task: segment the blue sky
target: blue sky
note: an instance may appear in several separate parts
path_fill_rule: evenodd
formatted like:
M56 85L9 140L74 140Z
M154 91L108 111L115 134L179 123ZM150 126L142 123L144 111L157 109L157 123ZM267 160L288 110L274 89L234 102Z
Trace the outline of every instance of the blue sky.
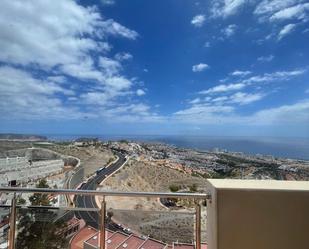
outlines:
M309 137L309 45L309 2L300 0L266 0L260 1L248 0L187 1L169 0L152 1L132 0L128 1L112 0L90 1L45 1L41 0L17 1L4 0L0 12L0 109L1 121L0 132L94 134L154 134L252 136L282 136Z

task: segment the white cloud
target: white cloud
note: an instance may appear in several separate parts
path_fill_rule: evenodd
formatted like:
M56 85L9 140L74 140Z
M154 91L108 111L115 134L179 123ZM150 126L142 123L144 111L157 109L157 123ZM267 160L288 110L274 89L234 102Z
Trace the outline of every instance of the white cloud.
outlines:
M43 80L34 77L28 72L8 66L2 66L0 69L0 114L2 119L46 119L55 118L60 119L81 118L86 114L71 106L64 106L61 96L62 95L70 97L74 97L75 93L73 90L64 87L47 80Z
M258 61L261 62L269 62L273 60L274 58L274 56L272 55L268 55L270 56L262 56L257 58Z
M201 99L200 98L196 98L194 99L189 101L190 104L196 104L201 102Z
M202 27L205 21L205 16L203 15L196 15L196 17L195 15L191 21L191 24L195 26L196 27Z
M309 124L309 100L305 100L289 105L284 105L277 107L261 110L257 112L248 118L249 121L254 124L266 125L269 124L279 124L283 125L292 124Z
M119 53L115 55L114 59L107 56L112 46L109 41L109 36L134 40L138 38L138 33L126 27L111 19L104 19L96 6L85 7L74 0L57 1L31 0L27 1L17 0L15 1L2 1L0 11L0 64L12 65L8 67L0 66L0 115L9 118L20 118L60 119L76 118L80 119L84 117L103 118L124 106L131 106L130 112L126 113L136 120L142 116L142 121L159 120L160 116L150 112L150 107L133 99L135 92L131 89L136 82L134 78L130 79L124 75L122 61L131 59L132 55L128 53ZM142 111L140 115L132 112ZM22 66L23 70L18 69Z
M201 91L198 93L203 94L207 94L218 93L232 91L239 90L245 87L247 85L243 83L236 83L234 84L230 84L226 85L224 84L216 86L204 91Z
M99 66L105 76L110 77L119 74L119 73L122 68L121 64L117 61L106 57L99 57Z
M304 74L306 71L306 69L295 69L297 70L285 71L279 71L271 73L266 73L262 75L259 75L253 76L247 79L243 80L243 82L247 84L256 83L268 82L279 81L287 81L294 77Z
M131 60L133 57L133 55L129 53L125 52L121 52L123 53L118 53L115 55L115 59L119 61Z
M193 65L192 67L192 71L195 72L201 72L209 68L209 65L208 65L204 63L199 63L201 64Z
M278 22L285 22L289 21L295 23L307 23L309 20L309 5L308 1L304 0L284 0L286 1L278 0L262 0L257 6L254 11L254 14L258 17L261 22L267 21L271 23L275 23L277 28ZM295 26L290 26L296 24L289 24L284 26L281 30L278 36L278 40L282 39L284 36L295 29Z
M309 123L309 99L291 104L270 108L266 108L258 111L251 114L243 115L238 114L236 109L230 106L223 105L205 104L194 105L191 107L178 111L173 114L173 120L191 124L204 124L202 125L211 124L236 124L249 126L270 125L278 125L285 126L290 124L293 125L301 125ZM251 96L251 100L259 98ZM241 97L238 97L240 102Z
M105 105L115 96L111 93L101 92L89 92L81 94L80 98L84 103L92 105Z
M246 76L252 73L251 71L247 71L235 70L234 72L230 73L232 76L242 76L240 77L245 76Z
M274 25L274 28L281 28L281 29L277 38L279 40L286 36L288 33L293 32L297 24L303 23L307 23L309 20L309 5L308 1L304 0L284 0L286 1L278 0L263 0L255 7L254 13L258 18L260 22L268 22ZM280 21L286 25L284 27L280 27ZM285 24L288 20L291 24ZM274 31L270 36L274 37Z
M144 90L142 89L138 89L136 92L136 93L138 96L142 96L146 94Z
M191 107L187 109L181 110L174 113L174 115L179 116L194 116L196 115L200 117L201 119L201 115L207 115L212 114L210 115L216 114L227 113L231 113L234 109L233 107L229 106L216 105L202 104L196 104Z
M235 104L244 105L249 104L256 101L260 100L266 96L265 94L261 93L250 93L238 92L231 95L220 96L215 98L209 99L205 102L212 102L219 103L222 105L228 105Z
M12 94L16 93L17 95L24 92L29 94L29 93L50 95L57 93L62 93L68 95L74 95L74 91L66 89L61 86L54 83L52 81L36 79L29 73L25 71L8 66L2 66L0 69L0 78L1 82L0 87L2 94Z
M208 48L212 46L211 45L210 42L205 42L204 45L204 47Z
M288 24L284 26L280 31L278 35L278 40L282 40L281 39L289 34L294 31L297 25L295 24Z
M297 2L297 0L284 0L286 1L278 0L264 0L260 2L259 3L254 10L254 14L259 15L271 15L274 13L291 6Z
M115 0L101 0L102 5L114 5L115 4Z
M256 93L252 94L248 93L238 92L229 97L229 101L232 103L236 103L242 105L246 104L250 104L251 103L262 99L265 95L260 93Z
M301 32L304 33L304 34L309 32L309 28L307 28Z
M138 33L136 31L132 30L131 30L120 24L112 19L108 19L108 20L100 22L100 27L102 31L102 34L106 33L110 35L121 36L130 39L134 40L138 37Z
M286 8L280 10L272 15L270 18L271 22L273 20L279 21L291 19L295 18L296 19L303 19L307 18L308 13L307 12L309 9L309 3L303 3L305 4L300 4Z
M223 103L229 100L229 97L227 96L220 96L222 97L218 97L211 99L211 102L222 102Z
M49 4L45 1L40 0L36 1L32 0L26 2L19 0L13 1L5 1L1 4L0 15L0 45L2 49L0 56L1 61L26 65L29 63L35 63L43 67L51 67L59 65L73 63L77 64L85 58L89 52L94 51L98 53L104 53L110 49L110 45L105 41L105 37L109 35L122 36L130 39L134 39L138 36L136 32L127 28L112 20L103 20L95 8L87 8L77 4L75 1L54 1ZM19 18L12 18L17 16Z
M238 11L249 1L243 0L214 0L213 3L211 10L212 17L222 17L226 18L227 17L238 13Z
M230 25L229 25L225 28L220 31L227 37L231 37L236 32L237 26L238 25L232 24Z
M111 77L106 79L105 82L107 86L109 86L118 91L122 91L130 88L132 85L133 84L132 81L131 81L126 78L122 76L114 76L116 77Z

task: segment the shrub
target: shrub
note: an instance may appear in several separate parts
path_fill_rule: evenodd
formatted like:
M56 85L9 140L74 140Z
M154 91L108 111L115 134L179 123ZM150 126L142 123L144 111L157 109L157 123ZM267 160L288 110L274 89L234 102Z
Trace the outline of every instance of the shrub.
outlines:
M190 186L189 187L190 192L196 192L197 190L197 185L195 183Z
M180 190L180 186L178 185L173 184L169 186L170 191L172 192L176 192Z

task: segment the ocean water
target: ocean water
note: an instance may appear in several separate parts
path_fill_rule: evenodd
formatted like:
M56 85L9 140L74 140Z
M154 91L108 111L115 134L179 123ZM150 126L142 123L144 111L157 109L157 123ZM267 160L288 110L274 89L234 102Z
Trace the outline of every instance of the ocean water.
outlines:
M130 140L150 142L161 142L179 147L195 149L205 151L217 148L235 152L242 152L248 154L257 154L270 155L278 157L309 160L309 138L290 138L268 137L222 137L200 136L175 136L131 135L66 135L48 134L47 137L52 140L73 140L80 137L96 137L103 141L111 140L115 141L123 139Z

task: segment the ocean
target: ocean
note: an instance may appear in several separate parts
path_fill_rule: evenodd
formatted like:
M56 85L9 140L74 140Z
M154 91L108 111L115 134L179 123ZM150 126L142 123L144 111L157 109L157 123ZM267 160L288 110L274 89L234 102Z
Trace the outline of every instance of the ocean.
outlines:
M73 140L80 137L96 137L103 141L107 141L110 140L115 141L123 139L129 140L149 142L160 142L184 148L196 149L203 151L212 150L216 148L229 151L238 152L242 152L248 154L256 154L271 155L275 157L281 157L288 158L309 160L309 138L292 138L270 137L222 137L200 136L176 136L142 135L69 135L47 134L46 136L51 140L58 140L62 141L67 140Z

